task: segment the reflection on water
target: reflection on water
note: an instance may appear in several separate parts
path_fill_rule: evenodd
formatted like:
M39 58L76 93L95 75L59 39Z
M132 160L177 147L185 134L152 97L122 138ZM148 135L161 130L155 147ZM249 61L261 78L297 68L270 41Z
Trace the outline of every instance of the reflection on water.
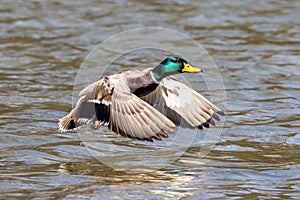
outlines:
M70 198L74 199L87 198L138 199L142 198L151 199L167 198L174 199L185 198L189 199L230 198L269 198L296 199L300 198L300 157L300 116L299 25L299 1L284 2L232 1L226 3L206 1L198 2L177 1L167 5L160 1L147 1L142 4L138 1L108 3L97 1L84 1L80 2L66 1L28 1L20 3L5 0L1 2L0 23L1 42L0 47L1 94L0 169L1 198ZM58 134L56 126L57 120L71 109L74 78L81 63L91 49L108 37L123 30L146 26L170 28L185 33L203 45L213 57L219 67L225 83L227 99L226 107L227 113L225 125L221 136L211 152L205 158L197 155L205 145L201 143L201 133L194 144L176 161L165 164L163 168L155 171L124 171L112 169L102 164L87 151L77 134ZM133 54L125 55L121 64L118 60L114 65L114 70L161 60L155 53L147 53L138 58ZM121 145L133 151L141 145L127 139L112 136ZM209 94L204 83L200 81L194 86L209 98ZM211 77L211 70L204 67L205 71L203 77Z

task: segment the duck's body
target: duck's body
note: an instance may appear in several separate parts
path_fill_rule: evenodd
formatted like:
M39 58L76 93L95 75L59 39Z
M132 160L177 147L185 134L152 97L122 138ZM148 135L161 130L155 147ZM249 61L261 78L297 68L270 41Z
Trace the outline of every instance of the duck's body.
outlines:
M107 76L96 82L89 85L80 92L81 97L78 101L74 109L65 117L60 120L59 125L60 131L65 131L76 128L82 123L97 122L101 125L107 124L109 129L124 136L136 139L152 141L155 139L161 140L161 137L168 137L167 133L171 133L177 125L192 128L202 128L202 126L209 127L209 123L215 125L214 119L219 120L217 113L223 115L223 112L198 93L184 84L180 82L171 75L186 70L191 70L187 72L195 72L200 70L187 64L185 60L175 57L171 57L163 61L158 67L141 71L137 70L121 72L110 76ZM173 60L177 65L173 65Z

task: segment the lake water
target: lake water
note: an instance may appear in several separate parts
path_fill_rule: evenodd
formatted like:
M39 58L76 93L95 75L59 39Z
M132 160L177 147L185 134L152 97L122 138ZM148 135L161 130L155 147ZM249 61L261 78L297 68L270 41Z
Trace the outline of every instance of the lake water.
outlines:
M1 0L0 5L0 62L1 80L0 183L0 199L181 199L300 199L300 19L300 1L202 1L119 1L112 3L97 1L15 1ZM199 132L196 139L183 154L171 162L149 160L162 165L153 170L137 170L136 164L127 159L125 163L131 170L117 169L101 162L101 155L95 157L85 146L81 135L76 133L62 134L57 131L57 120L67 114L72 106L73 87L77 72L81 64L92 49L108 38L123 31L145 27L162 27L178 31L192 38L204 47L217 65L224 84L226 99L213 99L214 103L226 110L226 115L218 126ZM110 164L117 165L120 160L113 160L114 156L122 155L126 156L122 148L126 148L129 155L142 150L147 154L147 150L154 152L173 138L161 142L149 143L132 141L113 134L104 129L93 131L86 127L80 133L91 133L91 139L98 136L115 141L112 145L103 144L103 157L111 156ZM159 53L148 50L133 53L119 57L106 72L110 74L143 64L159 62L162 58ZM204 67L203 79L195 79L193 75L184 75L200 93L208 98L218 91L208 90L203 80L213 76L211 70ZM222 134L214 139L214 144L206 156L198 156L206 145L202 136L213 135L222 130ZM148 39L157 39L155 35L147 35ZM118 49L109 49L106 51L118 51ZM101 67L101 59L97 64ZM176 45L181 48L181 42Z

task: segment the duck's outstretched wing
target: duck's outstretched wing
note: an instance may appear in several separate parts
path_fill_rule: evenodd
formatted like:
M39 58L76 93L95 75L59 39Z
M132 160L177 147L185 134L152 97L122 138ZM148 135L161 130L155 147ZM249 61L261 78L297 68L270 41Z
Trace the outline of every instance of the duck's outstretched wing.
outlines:
M131 92L124 79L118 79L118 83L104 78L99 81L88 86L80 92L81 97L72 111L65 117L59 120L59 129L62 133L76 128L83 124L91 122L98 121L102 124L108 123L108 127L113 131L123 136L135 139L153 141L153 139L161 140L162 137L166 138L168 137L167 133L172 133L175 126L175 124L165 116L147 103L133 94Z
M161 81L159 86L151 93L141 98L147 102L169 118L172 121L177 125L184 127L194 128L198 128L202 129L203 126L208 128L210 124L215 125L215 120L219 121L220 119L218 115L224 115L224 112L214 105L204 97L183 83L171 76L166 78Z
M98 121L102 124L107 123L109 120L110 109L111 103L111 94L113 89L113 85L109 84L108 78L104 77L104 78L100 80L89 85L82 90L79 95L82 97L77 101L76 105L69 114L59 120L58 127L59 127L59 131L64 132L75 129L81 126L81 125L96 121Z
M122 135L123 136L135 139L151 141L154 139L161 140L161 137L167 138L168 137L167 133L172 133L175 126L175 124L165 116L147 103L139 98L135 95L130 92L129 88L125 85L118 84L112 96L112 100L110 116L109 123L108 127L113 131Z

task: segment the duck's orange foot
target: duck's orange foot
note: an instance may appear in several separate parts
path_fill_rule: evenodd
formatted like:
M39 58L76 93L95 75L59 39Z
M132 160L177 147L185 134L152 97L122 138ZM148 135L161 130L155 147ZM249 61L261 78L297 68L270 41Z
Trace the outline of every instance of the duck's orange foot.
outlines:
M92 124L91 127L91 129L96 130L100 128L101 127L100 124Z

